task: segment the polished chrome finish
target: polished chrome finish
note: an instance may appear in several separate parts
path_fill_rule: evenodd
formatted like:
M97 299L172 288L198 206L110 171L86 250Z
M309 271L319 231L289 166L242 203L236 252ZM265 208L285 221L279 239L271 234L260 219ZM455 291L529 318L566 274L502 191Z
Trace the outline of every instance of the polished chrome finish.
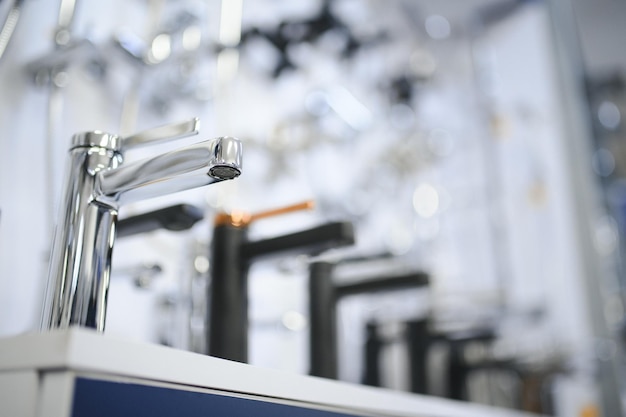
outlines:
M147 145L167 142L199 134L199 125L200 123L198 118L193 118L189 120L174 124L166 125L150 129L125 137L99 131L94 131L86 132L74 135L72 139L72 147L96 146L112 150L121 151Z
M105 317L106 299L109 283L111 259L117 214L117 208L94 203L93 199L96 177L103 170L116 169L122 160L120 154L100 147L88 147L86 148L74 148L70 153L69 167L66 171L66 187L63 199L59 207L59 219L56 227L48 275L48 285L42 319L42 329L63 328L76 324L103 330Z
M168 141L187 137L195 135L199 133L199 118L193 118L191 120L175 124L167 125L151 129L129 136L124 139L124 148L127 149L143 145L148 142L153 143Z
M77 135L73 138L64 194L53 244L41 326L43 330L68 327L75 325L104 330L113 245L115 240L118 209L120 205L235 178L241 173L242 145L236 138L224 137L206 141L154 157L123 165L122 149L128 144L124 138L103 132L88 132ZM197 131L197 120L152 130L140 135L135 135L132 144L147 144L171 139L166 134L182 137Z
M230 179L239 176L241 164L241 144L237 139L225 137L203 142L151 158L124 165L118 169L105 171L98 175L96 186L97 195L95 200L104 204L114 205L119 204L126 204Z

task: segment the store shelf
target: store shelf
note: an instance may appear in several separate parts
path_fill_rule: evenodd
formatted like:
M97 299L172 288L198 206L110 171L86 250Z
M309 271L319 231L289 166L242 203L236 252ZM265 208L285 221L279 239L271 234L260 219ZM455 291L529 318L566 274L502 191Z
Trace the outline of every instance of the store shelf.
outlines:
M91 415L95 412L106 416L126 415L141 405L141 409L153 416L166 415L175 407L181 415L197 416L221 406L227 406L235 417L245 410L263 416L270 412L312 416L320 412L328 416L336 412L346 415L425 416L511 416L529 415L512 411L381 389L276 371L161 346L123 340L83 329L75 329L37 334L27 334L0 340L0 386L7 388L0 390L0 414L4 415L13 410L20 410L20 415L45 416L74 416ZM136 397L137 402L128 400ZM295 407L288 410L282 407Z

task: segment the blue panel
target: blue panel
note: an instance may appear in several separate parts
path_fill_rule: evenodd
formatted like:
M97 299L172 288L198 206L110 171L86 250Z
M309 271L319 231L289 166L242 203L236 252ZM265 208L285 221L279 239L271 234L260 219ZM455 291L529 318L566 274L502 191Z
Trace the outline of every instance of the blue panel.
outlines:
M72 417L174 417L329 417L352 417L356 415L319 410L255 400L205 393L136 384L106 381L79 377L76 381L72 413Z

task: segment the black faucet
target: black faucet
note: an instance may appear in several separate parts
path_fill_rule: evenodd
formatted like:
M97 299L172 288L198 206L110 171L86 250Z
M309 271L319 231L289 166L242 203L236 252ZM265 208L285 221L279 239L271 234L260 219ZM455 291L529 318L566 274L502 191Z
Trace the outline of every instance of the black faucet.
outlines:
M414 393L431 395L431 390L428 383L428 358L432 348L437 345L445 345L449 351L448 360L441 372L446 375L446 390L445 397L458 400L467 400L466 392L467 380L472 372L479 369L483 369L510 366L510 361L482 361L478 363L470 363L465 360L465 347L471 343L482 343L489 346L496 338L494 330L489 328L464 331L453 331L443 332L434 330L430 316L403 321L404 331L396 337L390 338L382 338L379 331L380 324L373 320L366 323L366 340L364 346L363 384L380 387L382 386L380 374L381 362L381 354L385 346L390 343L403 342L407 345L408 363L409 390Z
M329 249L354 244L354 226L349 222L334 222L325 224L306 230L262 240L248 241L248 227L251 221L268 216L311 207L311 203L304 204L246 217L227 215L218 216L214 228L210 255L211 283L208 288L210 303L208 313L206 331L208 355L246 363L248 358L248 273L250 265L257 260L274 256L284 256L290 253L317 255Z
M138 234L151 232L155 230L162 229L173 231L181 231L189 229L204 217L203 211L198 207L188 204L179 204L176 205L137 215L121 219L117 222L117 237L120 238Z
M466 362L464 353L467 345L478 343L487 346L491 345L497 338L496 330L490 326L473 329L453 331L436 331L431 324L431 319L427 317L408 321L406 325L406 332L405 336L409 354L411 389L412 393L429 394L427 364L429 352L435 344L441 343L447 346L449 350L449 358L446 369L447 393L448 398L459 400L467 400L466 390L467 386L467 381L471 372L486 364L479 365ZM503 362L498 366L505 366Z
M429 285L429 275L420 271L401 274L390 274L363 279L356 282L337 284L333 280L335 266L339 263L361 262L364 258L352 258L336 262L318 261L310 264L309 271L310 347L310 357L309 371L310 375L334 379L338 378L338 350L336 323L336 307L339 300L343 297L350 295L389 291L410 288L420 288Z

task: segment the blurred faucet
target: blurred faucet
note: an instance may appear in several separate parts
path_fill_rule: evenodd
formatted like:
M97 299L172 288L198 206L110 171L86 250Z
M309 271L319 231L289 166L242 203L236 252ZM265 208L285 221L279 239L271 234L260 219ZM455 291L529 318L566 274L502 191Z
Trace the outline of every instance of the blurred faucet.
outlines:
M355 281L339 283L335 282L337 277L335 271L336 265L341 264L354 266L360 263L366 264L369 259L361 257L353 257L336 261L316 260L309 265L309 319L310 323L309 352L309 375L333 379L337 379L339 370L338 357L337 305L342 298L354 295L379 293L384 292L428 287L430 283L430 278L428 274L422 271L405 271L401 272L383 271L377 273L366 272L364 276ZM379 259L392 258L385 253L371 258L372 260Z
M354 226L349 222L330 222L308 229L263 239L250 240L248 234L250 224L260 219L314 207L311 201L255 214L237 212L230 214L222 213L216 217L211 246L211 281L208 289L209 307L205 329L206 343L208 355L246 363L248 359L248 272L252 263L258 260L293 254L318 255L330 249L351 245L355 243Z
M191 136L198 133L198 119L160 127L123 138L117 135L96 131L73 135L65 190L52 249L48 280L41 325L42 329L67 328L73 325L88 327L104 331L112 252L116 231L118 210L121 205L235 178L241 173L242 145L236 138L224 137L202 142L150 158L123 165L123 151L130 148Z
M161 229L172 231L182 231L187 230L194 226L196 223L204 218L204 214L201 208L188 204L179 204L172 206L118 220L116 237L119 238L150 232Z

